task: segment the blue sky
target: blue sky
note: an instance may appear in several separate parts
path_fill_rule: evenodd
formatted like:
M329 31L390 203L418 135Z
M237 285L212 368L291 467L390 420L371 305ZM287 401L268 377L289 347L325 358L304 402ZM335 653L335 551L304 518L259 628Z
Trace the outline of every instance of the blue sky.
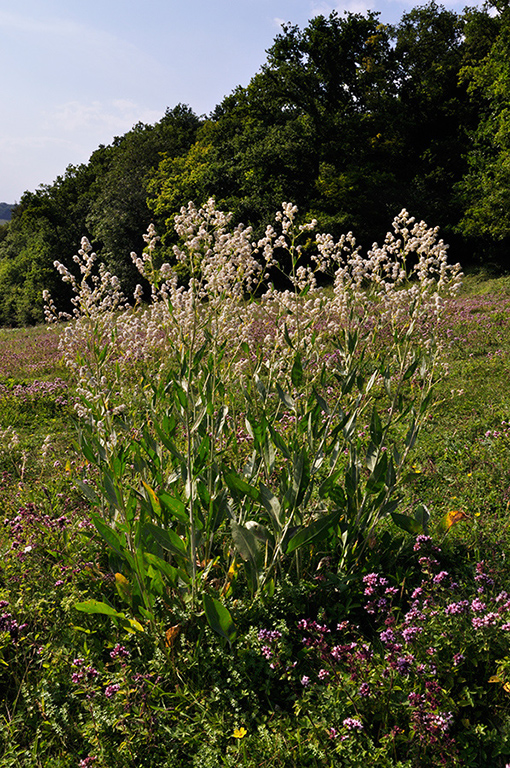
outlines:
M346 10L354 12L379 11L383 22L396 23L405 11L425 2L390 0L347 0L341 3L311 0L143 0L137 4L128 0L86 0L0 0L0 67L3 99L0 114L0 202L17 202L23 192L51 182L70 165L85 162L100 144L109 144L115 136L122 135L138 122L154 123L162 117L166 109L181 102L189 105L198 115L207 114L238 85L246 85L265 61L265 54L284 21L303 27L314 15ZM460 13L466 4L465 0L444 4Z

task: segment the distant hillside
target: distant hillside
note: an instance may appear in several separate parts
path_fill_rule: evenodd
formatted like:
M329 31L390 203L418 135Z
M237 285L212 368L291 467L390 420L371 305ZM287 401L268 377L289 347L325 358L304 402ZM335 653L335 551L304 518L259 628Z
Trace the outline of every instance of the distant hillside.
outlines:
M9 220L10 222L12 209L13 209L15 205L2 202L0 202L0 223L3 223Z

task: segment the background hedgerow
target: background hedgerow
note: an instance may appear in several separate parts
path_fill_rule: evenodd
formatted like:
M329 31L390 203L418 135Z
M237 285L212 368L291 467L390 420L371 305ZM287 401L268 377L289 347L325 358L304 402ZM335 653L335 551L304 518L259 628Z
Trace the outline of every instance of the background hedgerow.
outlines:
M154 286L149 305L128 307L113 276L96 269L86 242L78 259L79 279L62 270L77 290L76 315L64 328L59 355L49 356L45 373L31 367L30 339L57 338L56 329L27 331L26 365L20 355L5 370L5 396L0 397L0 426L12 449L2 454L0 542L0 764L7 766L257 766L270 759L275 766L378 766L413 768L428 762L453 766L504 766L510 761L509 694L510 583L507 574L509 454L505 361L510 341L498 294L478 298L469 277L460 295L441 298L441 279L458 292L457 271L448 271L444 249L433 230L401 218L384 245L363 262L351 236L337 246L325 237L316 239L337 269L333 290L320 288L313 274L300 272L300 244L312 249L313 228L299 226L295 209L287 206L263 242L255 244L210 205L201 211L191 206L181 213L181 260L187 259L189 282L183 285L157 263L157 236L151 231L139 267ZM269 261L277 238L288 249L293 291L264 290L254 251Z

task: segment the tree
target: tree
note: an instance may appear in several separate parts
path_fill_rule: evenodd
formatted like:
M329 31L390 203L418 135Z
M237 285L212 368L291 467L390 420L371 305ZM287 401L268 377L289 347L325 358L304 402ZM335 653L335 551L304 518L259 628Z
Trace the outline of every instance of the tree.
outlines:
M459 181L465 171L465 132L474 119L473 106L470 102L465 85L458 81L464 53L464 18L433 2L404 14L400 22L393 29L398 99L393 117L394 129L399 138L398 176L401 204L418 216L441 226L447 237L451 239L455 223L459 220L460 212L452 191L454 184Z
M479 258L495 260L503 267L508 268L508 250L510 243L510 9L506 4L499 6L499 13L493 17L485 14L472 12L467 29L472 48L476 48L479 57L471 57L460 73L468 88L472 100L477 106L479 120L470 135L470 146L467 156L469 170L456 188L464 209L459 228L463 235L474 242Z
M392 182L392 171L375 172L375 168L387 154L387 148L391 143L385 112L386 101L392 99L393 78L387 75L393 64L388 29L379 23L377 14L347 14L342 19L334 12L328 17L317 17L302 31L293 26L285 26L268 52L267 62L245 88L238 88L221 102L198 133L196 142L185 157L163 160L150 181L150 205L155 214L165 217L170 230L172 215L191 198L199 205L212 195L218 206L232 210L235 220L258 227L270 220L285 199L295 202L304 214L311 212L337 230L347 222L352 228L369 218L360 209L370 205L372 217L382 209L379 184ZM379 219L387 220L385 209Z
M47 288L63 304L70 301L70 296L56 273L52 263L57 259L72 266L72 258L79 248L82 236L90 236L86 223L86 219L95 190L95 186L109 161L111 151L102 146L92 156L88 164L68 167L64 175L58 177L53 184L42 186L35 192L25 192L15 209L5 237L0 243L0 324L21 325L43 321L42 291Z

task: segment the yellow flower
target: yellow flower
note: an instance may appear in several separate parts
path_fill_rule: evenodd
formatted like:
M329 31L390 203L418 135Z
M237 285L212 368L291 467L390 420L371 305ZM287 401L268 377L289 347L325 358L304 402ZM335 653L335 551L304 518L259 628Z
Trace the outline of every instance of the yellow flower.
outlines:
M247 733L247 730L243 727L239 728L235 728L233 733L233 737L237 739L241 739L244 738Z

